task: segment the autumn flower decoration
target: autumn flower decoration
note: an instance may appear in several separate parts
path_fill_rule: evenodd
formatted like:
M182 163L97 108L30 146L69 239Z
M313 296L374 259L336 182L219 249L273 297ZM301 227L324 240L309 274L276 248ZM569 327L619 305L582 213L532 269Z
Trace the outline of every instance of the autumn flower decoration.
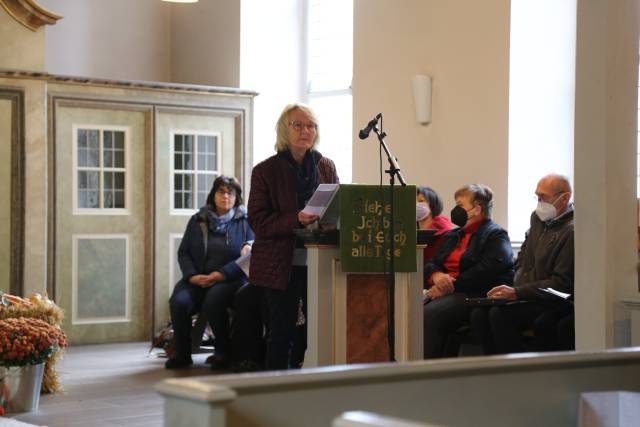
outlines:
M0 366L8 367L40 364L47 361L52 355L67 346L67 341L64 332L57 326L35 318L23 317L0 319Z

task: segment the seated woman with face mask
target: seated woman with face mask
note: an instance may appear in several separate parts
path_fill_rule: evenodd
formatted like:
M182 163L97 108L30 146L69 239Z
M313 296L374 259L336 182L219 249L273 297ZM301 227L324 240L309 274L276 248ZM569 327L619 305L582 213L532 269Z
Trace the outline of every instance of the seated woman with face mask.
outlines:
M492 200L492 190L486 186L478 184L471 184L458 189L454 195L456 206L451 212L451 221L459 227L447 233L439 250L424 269L426 293L426 302L424 308L424 358L436 358L445 356L445 348L447 337L461 326L468 323L471 309L466 302L466 298L484 296L489 289L498 284L513 282L513 255L508 234L503 228L491 220Z
M454 228L454 224L444 215L442 215L443 207L443 203L440 197L436 191L428 187L417 187L416 202L416 214L417 228L421 230L434 230L433 241L428 244L423 253L423 258L424 264L428 263L437 252L442 243L445 234Z

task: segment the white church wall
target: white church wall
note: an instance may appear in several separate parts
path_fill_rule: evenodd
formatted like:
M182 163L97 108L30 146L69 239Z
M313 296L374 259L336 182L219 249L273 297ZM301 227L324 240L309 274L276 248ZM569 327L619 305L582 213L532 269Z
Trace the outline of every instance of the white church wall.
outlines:
M473 182L487 184L494 190L494 220L507 227L508 165L509 45L509 1L485 2L468 1L446 2L435 0L404 0L393 2L381 0L355 0L354 5L354 58L353 105L354 131L353 154L353 182L376 183L379 179L377 142L374 135L364 142L357 140L357 133L378 111L384 114L384 128L388 134L386 140L396 157L408 182L431 186L443 196L446 214L453 206L453 192L462 185ZM415 74L427 74L433 77L432 123L424 127L416 122L410 81Z
M171 41L170 45L171 61L171 80L174 82L229 87L238 87L240 83L240 6L241 2L237 0L201 0L197 3L191 4L172 4L171 9Z
M115 79L159 81L170 81L170 16L171 6L167 3L156 0L111 0L107 2L100 0L39 0L40 4L47 9L63 16L55 25L46 27L45 34L45 71L54 74L58 74Z

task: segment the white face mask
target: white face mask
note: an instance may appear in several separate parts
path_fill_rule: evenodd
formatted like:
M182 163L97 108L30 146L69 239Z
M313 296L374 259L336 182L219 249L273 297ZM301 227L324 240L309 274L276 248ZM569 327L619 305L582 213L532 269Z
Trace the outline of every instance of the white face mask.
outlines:
M557 216L557 210L553 204L541 201L539 201L535 210L536 214L541 221L545 222L554 218Z
M420 202L416 203L416 220L417 222L421 221L427 217L431 212L430 211L429 205L423 202Z

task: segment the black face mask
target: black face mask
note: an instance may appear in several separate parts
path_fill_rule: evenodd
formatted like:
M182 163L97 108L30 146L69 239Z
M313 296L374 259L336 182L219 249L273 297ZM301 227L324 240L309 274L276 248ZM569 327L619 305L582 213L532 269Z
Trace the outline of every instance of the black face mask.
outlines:
M457 206L452 209L450 214L451 220L454 224L460 227L464 227L468 220L468 213L462 206Z

